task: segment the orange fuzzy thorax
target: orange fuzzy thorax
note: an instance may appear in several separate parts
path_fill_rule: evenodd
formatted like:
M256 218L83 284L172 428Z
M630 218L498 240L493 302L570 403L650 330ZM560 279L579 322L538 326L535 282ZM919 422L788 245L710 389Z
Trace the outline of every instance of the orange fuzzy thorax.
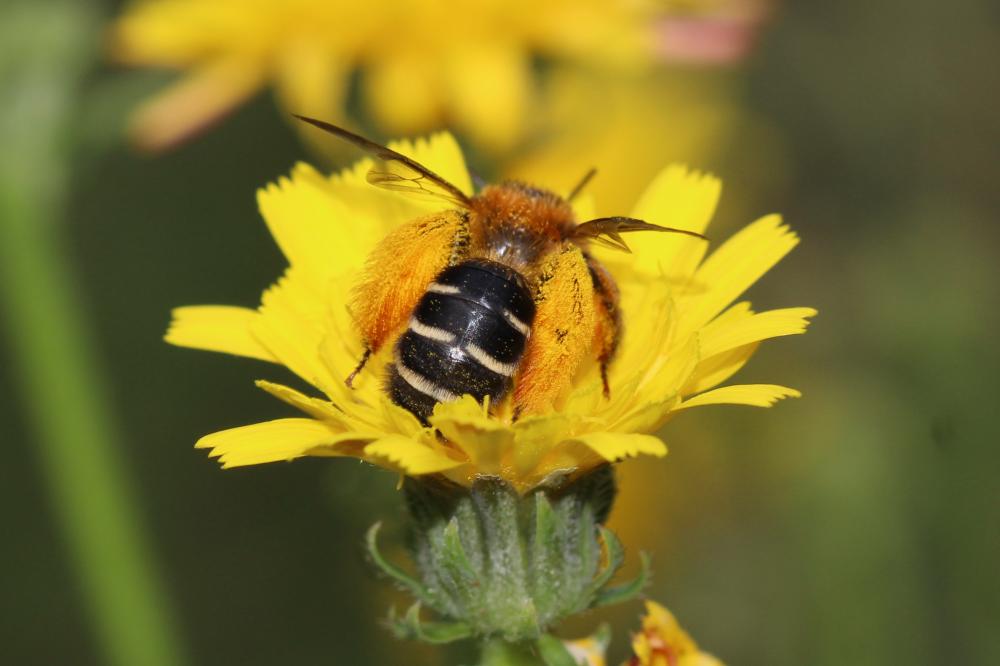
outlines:
M477 223L473 225L472 243L482 255L531 274L533 264L564 241L576 223L571 206L566 200L553 193L535 188L516 181L508 181L500 184L487 186L471 200L471 208Z

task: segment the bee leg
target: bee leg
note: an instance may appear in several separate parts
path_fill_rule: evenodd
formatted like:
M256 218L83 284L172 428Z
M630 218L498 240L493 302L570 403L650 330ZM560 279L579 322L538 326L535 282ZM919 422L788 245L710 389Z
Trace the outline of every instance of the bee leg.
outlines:
M372 353L371 349L366 347L361 359L356 367L348 376L345 380L345 385L349 388L353 388L353 381L366 365Z
M610 273L591 255L584 253L593 287L595 320L593 343L594 353L599 363L604 395L606 399L610 398L610 390L608 378L608 367L615 355L621 338L622 320L619 305L619 290Z
M513 399L515 415L544 413L555 408L558 400L566 393L580 363L592 343L595 317L593 288L586 261L578 247L568 244L544 261L537 278L535 298L536 310L525 352L518 370Z

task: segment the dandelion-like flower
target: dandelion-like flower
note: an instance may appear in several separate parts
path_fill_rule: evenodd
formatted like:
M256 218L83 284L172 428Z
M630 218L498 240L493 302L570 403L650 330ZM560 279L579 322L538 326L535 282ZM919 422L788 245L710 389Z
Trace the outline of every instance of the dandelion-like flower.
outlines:
M755 221L708 255L705 241L681 235L647 234L633 243L633 254L618 254L597 246L591 248L613 275L620 287L624 332L604 390L598 363L582 364L568 388L550 408L514 414L508 400L496 405L481 404L470 396L436 405L427 425L388 398L382 384L386 366L392 362L391 344L384 347L348 387L345 382L364 353L364 344L348 306L369 255L385 235L411 219L439 211L442 205L371 187L364 176L373 163L367 160L328 178L304 164L257 194L262 215L290 265L285 273L263 296L259 309L209 305L178 308L166 339L173 344L255 358L286 366L318 392L310 394L262 379L257 385L305 414L213 433L197 442L228 467L292 460L304 456L352 456L411 477L438 475L460 486L472 487L478 479L498 477L522 494L538 486L557 485L603 465L637 455L664 456L667 447L654 433L673 415L695 407L727 403L767 407L782 398L799 395L794 389L768 384L738 384L719 387L747 362L762 340L803 332L814 310L802 307L756 312L738 297L796 245L799 239L774 214ZM640 198L631 215L657 224L697 232L706 230L720 194L719 180L678 166L665 168ZM393 144L395 149L422 163L466 193L473 189L460 150L451 135L439 134L426 141ZM586 202L577 205L577 218L587 220ZM425 290L427 285L400 285ZM393 260L411 261L403 254Z
M681 627L671 612L654 601L646 601L646 614L642 620L642 630L634 635L632 644L634 657L621 666L723 666L718 659L700 650L694 640Z
M353 78L358 77L366 112L390 133L414 133L445 124L460 129L486 149L506 149L523 133L535 88L534 59L543 58L558 62L624 63L652 58L652 32L646 3L615 0L505 0L501 2L355 2L337 0L147 0L138 2L113 25L109 41L112 58L126 64L182 70L186 75L137 111L132 128L133 137L143 147L154 149L174 144L270 84L284 107L323 118L344 119Z

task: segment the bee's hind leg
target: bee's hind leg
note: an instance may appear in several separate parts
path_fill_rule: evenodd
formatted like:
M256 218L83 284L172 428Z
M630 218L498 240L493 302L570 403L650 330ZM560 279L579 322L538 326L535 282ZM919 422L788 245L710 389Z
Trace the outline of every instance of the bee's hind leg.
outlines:
M599 364L605 399L610 398L610 389L608 377L608 367L615 355L621 338L622 322L619 306L619 290L610 273L588 252L585 257L593 286L595 323L593 343L593 350Z
M372 355L372 351L371 348L366 347L361 359L358 364L345 380L345 385L349 388L353 388L353 382L357 376L363 369Z

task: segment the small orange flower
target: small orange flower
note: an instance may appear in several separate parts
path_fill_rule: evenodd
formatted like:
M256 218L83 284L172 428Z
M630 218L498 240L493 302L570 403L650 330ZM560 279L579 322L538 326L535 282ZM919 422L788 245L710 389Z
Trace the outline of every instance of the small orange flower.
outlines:
M632 644L634 656L621 666L724 666L718 659L701 651L688 633L681 628L676 619L666 608L655 602L646 601L647 612L642 621L642 630L634 636Z

